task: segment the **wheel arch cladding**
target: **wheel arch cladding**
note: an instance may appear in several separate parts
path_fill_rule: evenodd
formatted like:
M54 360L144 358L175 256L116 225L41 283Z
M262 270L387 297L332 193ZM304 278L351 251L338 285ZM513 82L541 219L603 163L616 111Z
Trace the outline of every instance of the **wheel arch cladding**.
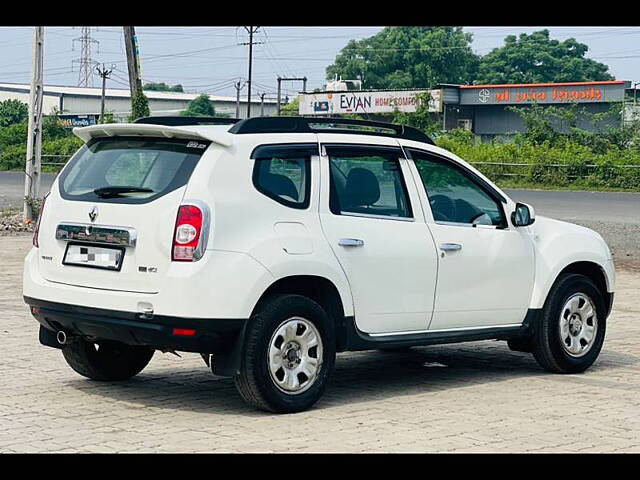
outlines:
M610 314L612 292L611 294L608 287L609 283L603 267L597 263L590 261L577 261L569 264L560 270L547 290L545 296L545 301L552 289L557 283L559 278L565 274L581 274L593 281L603 296L607 310L606 314Z
M342 299L338 289L332 281L324 277L309 275L295 275L281 278L272 283L265 291L257 302L252 315L256 313L267 299L273 295L278 294L298 294L309 298L319 304L335 322L336 334L336 350L341 352L345 345L346 335L346 328L344 319L345 311Z

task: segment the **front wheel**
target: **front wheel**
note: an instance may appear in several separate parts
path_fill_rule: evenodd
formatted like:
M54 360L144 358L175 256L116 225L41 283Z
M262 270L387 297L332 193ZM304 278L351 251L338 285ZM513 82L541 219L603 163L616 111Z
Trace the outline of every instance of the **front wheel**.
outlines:
M567 274L560 277L552 289L542 311L541 319L534 337L533 353L538 363L547 370L559 373L579 373L591 366L598 356L604 341L606 326L606 309L603 295L595 284L586 276L577 274Z
M252 317L247 328L240 372L234 379L237 389L246 402L260 409L280 413L296 412L308 409L319 399L323 392L335 361L335 343L334 324L321 306L309 298L298 295L277 295L268 300L257 314Z
M62 350L63 356L71 368L79 374L94 380L106 381L125 380L136 375L145 368L150 361L154 353L154 349L149 347L127 345L123 343L114 341L100 341L92 342L77 337L70 343L65 345Z

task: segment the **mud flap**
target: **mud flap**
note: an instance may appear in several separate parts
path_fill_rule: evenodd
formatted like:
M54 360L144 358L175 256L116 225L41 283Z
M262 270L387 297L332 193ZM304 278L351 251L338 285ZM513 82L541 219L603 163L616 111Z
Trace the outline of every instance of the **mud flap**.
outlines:
M227 352L212 355L210 360L211 362L211 368L214 375L223 376L233 376L239 374L242 361L242 354L244 350L245 336L245 332L247 323L245 322L232 348Z

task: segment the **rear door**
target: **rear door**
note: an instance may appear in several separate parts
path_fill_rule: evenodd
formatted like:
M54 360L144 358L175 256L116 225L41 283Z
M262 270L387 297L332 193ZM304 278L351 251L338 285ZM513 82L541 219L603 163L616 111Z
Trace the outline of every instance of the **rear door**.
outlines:
M47 199L40 229L39 261L42 274L47 280L66 284L103 289L151 293L158 291L163 274L170 264L172 239L178 209L188 180L210 142L198 140L130 137L113 137L93 139L77 153L57 178ZM99 257L105 258L103 262L94 261Z
M412 332L426 330L432 314L437 268L437 259L434 244L424 220L415 185L411 178L406 160L396 142L389 139L386 145L329 143L333 136L320 134L320 140L327 139L322 145L322 174L320 214L323 232L346 274L353 296L356 324L361 331L375 335Z

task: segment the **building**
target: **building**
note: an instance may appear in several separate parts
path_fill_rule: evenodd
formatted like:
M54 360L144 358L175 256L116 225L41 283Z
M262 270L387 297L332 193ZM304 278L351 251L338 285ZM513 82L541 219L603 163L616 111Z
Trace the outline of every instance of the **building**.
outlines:
M637 116L638 107L632 104L634 90L629 81L600 81L596 82L581 82L493 85L463 85L441 84L430 90L349 90L303 93L299 95L300 106L299 111L301 115L323 115L328 116L354 113L389 120L394 110L415 112L420 104L421 93L430 92L428 109L442 124L445 131L460 128L471 130L484 141L499 137L506 137L525 130L525 124L520 115L508 107L527 107L534 103L568 108L572 103L577 103L589 113L595 114L609 111L612 106L626 101L624 114L595 126L585 118L577 123L579 127L591 131L608 127Z
M509 107L528 107L533 103L543 105L551 105L566 108L575 103L592 115L609 111L612 105L624 102L627 91L631 91L630 87L631 83L626 81L597 81L586 82L488 85L440 85L444 104L443 113L443 123L445 130L460 128L469 129L484 140L489 140L499 136L508 136L525 130L525 122L517 112L512 111ZM622 115L617 118L610 118L597 126L585 119L579 120L577 127L592 131L617 125L622 121Z
M58 86L44 85L43 112L48 115L55 109L68 116L98 116L101 108L101 88ZM189 102L201 94L174 92L168 92L145 90L145 95L148 99L151 115L175 115L186 109ZM107 88L105 92L105 112L113 114L115 119L119 121L126 121L131 111L130 89L117 89ZM0 100L15 99L28 103L29 99L30 85L26 84L0 83ZM231 96L209 95L217 113L230 115L235 118L236 112L236 98ZM263 109L265 117L276 114L276 100L265 100L262 105L260 98L256 96L251 103L251 116L260 116ZM246 118L247 103L246 96L240 98L240 118Z

